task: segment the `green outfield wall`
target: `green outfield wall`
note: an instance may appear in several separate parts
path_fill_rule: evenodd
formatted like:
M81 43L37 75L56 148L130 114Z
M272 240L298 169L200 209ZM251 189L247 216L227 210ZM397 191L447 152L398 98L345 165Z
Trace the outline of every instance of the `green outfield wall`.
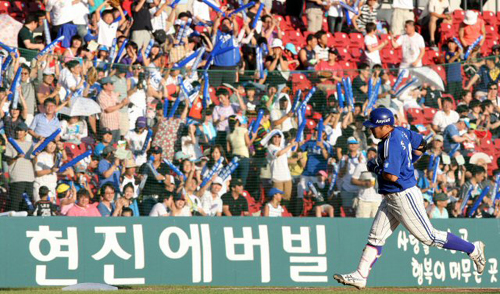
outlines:
M332 278L332 274L349 272L356 269L372 220L354 219L279 218L75 218L64 217L40 218L30 217L26 218L0 218L0 250L2 254L0 270L0 288L35 286L60 286L86 282L97 282L115 285L200 285L227 286L295 286L299 287L322 286L339 286ZM477 275L472 261L463 253L428 247L421 244L402 227L391 236L384 247L382 256L372 270L368 286L499 287L498 261L500 257L500 220L479 219L475 220L438 220L432 221L436 228L450 231L472 241L480 239L486 244L487 266L482 276Z

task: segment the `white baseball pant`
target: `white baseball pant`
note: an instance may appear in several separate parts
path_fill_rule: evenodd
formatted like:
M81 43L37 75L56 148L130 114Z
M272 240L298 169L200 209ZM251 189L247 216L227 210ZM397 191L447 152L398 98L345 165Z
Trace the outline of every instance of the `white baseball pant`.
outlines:
M435 230L430 222L425 210L422 193L418 187L412 187L401 192L384 195L384 199L380 205L371 228L368 239L368 243L375 246L383 246L386 240L394 231L401 222L407 230L420 241L428 246L433 246L442 248L447 241L447 232Z

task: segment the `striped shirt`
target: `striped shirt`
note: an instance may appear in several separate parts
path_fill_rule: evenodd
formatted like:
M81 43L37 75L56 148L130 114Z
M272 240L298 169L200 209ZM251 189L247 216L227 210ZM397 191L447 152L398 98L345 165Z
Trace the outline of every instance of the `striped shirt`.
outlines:
M119 110L114 111L106 114L105 109L117 105L119 102L118 98L119 96L118 92L113 92L109 96L105 91L101 91L98 97L98 102L103 112L100 115L100 123L101 127L108 128L111 130L118 130L120 121L120 114Z
M364 32L365 30L366 24L371 22L376 23L377 21L377 9L373 7L373 10L370 10L370 6L366 4L360 8L360 13L358 18L357 19L357 24L360 31Z

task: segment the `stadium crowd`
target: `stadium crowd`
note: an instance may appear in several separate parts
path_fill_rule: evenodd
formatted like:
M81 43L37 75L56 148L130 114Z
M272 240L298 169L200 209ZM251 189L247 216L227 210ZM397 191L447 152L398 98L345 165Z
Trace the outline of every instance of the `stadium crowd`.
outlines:
M500 95L497 88L500 77L500 49L496 15L470 10L451 10L448 0L431 0L421 12L408 0L393 0L391 22L376 20L381 4L376 0L361 1L313 0L298 1L272 0L239 1L207 0L74 0L0 1L0 9L22 23L15 46L2 45L2 86L0 90L0 115L2 123L2 177L0 211L26 211L35 216L277 216L374 217L383 196L378 194L376 177L366 169L366 162L376 157L378 140L362 124L375 106L392 109L398 124L421 133L429 140L430 150L417 164L416 175L430 218L475 217L500 217L500 202L498 198L498 156L500 148ZM400 92L395 83L406 89Z

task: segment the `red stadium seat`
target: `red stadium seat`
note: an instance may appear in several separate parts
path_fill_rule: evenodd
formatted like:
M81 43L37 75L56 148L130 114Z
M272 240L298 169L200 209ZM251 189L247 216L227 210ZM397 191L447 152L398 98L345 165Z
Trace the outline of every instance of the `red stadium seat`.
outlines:
M494 12L490 11L483 11L483 13L482 17L485 22L489 25L496 26L497 24L497 18Z
M500 138L498 138L493 141L494 143L494 145L496 149L500 149Z
M24 14L27 10L27 5L22 1L13 1L11 7L11 11L15 13L22 13Z
M220 103L217 96L216 95L216 89L214 87L210 87L209 90L209 94L212 101L215 105L219 105Z
M351 55L348 49L344 48L339 48L337 49L341 58L340 59L344 61L351 61Z
M362 34L358 33L351 33L349 34L350 42L350 47L360 48L364 48L364 38Z
M400 63L399 62L400 59L399 59L395 50L383 48L380 52L381 54L381 58L383 63L394 64Z
M424 119L430 123L433 119L438 110L434 108L425 108L423 109Z
M498 34L496 28L496 26L487 25L485 26L486 34L486 39L498 39Z
M393 49L392 43L391 41L392 37L388 34L382 34L378 37L380 37L380 41L381 43L385 41L386 40L388 40L389 41L387 45L384 48L384 49L389 50L389 49Z
M28 13L36 12L41 10L45 10L45 8L42 4L34 2L28 2Z
M296 45L305 46L306 42L304 38L299 30L294 30L296 31L286 31L285 34L285 38L287 41Z
M328 42L327 45L329 47L335 47L335 38L331 33L327 33Z
M303 91L309 89L311 89L312 85L312 84L304 74L299 73L296 73L292 74L292 86L294 90L294 91L299 90L299 89Z
M333 35L334 39L334 43L335 47L346 47L347 44L349 44L349 39L347 33L337 32Z
M465 16L465 11L463 10L458 10L458 9L453 11L453 23L460 23L464 20Z
M3 14L9 13L11 9L10 10L11 5L9 1L7 1L3 0L5 1L0 1L0 13Z
M485 138L480 139L480 142L479 149L486 153L490 152L494 152L495 151L495 147L493 143L490 138L487 137Z
M424 65L433 65L437 63L437 58L439 58L439 52L436 51L429 48L426 48L423 60L422 60Z
M441 34L441 45L443 45L446 40L455 36L456 36L452 26L451 24L441 23L439 30L440 30Z
M357 67L355 63L353 62L346 61L341 60L339 63L344 70L344 74L350 76L352 81L354 78L354 77L358 75Z
M407 116L408 120L412 125L421 124L425 124L425 120L423 116L422 109L416 108L411 108L407 110Z
M439 65L437 66L433 66L432 69L436 71L442 79L444 84L446 85L447 83L446 71L444 67Z
M363 56L364 50L360 48L351 48L350 51L351 56L353 61L358 62L360 61L362 56Z

